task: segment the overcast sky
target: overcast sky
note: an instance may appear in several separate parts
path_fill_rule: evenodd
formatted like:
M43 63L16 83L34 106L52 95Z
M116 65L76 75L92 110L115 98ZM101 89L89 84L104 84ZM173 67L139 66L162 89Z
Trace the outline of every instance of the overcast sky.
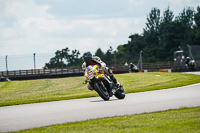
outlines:
M177 16L184 9L182 8L191 6L196 10L196 6L200 5L200 0L0 0L0 56L13 55L18 55L38 53L53 53L57 50L60 50L67 47L71 50L77 49L82 53L89 50L93 53L100 47L104 52L111 46L115 49L121 44L127 44L130 35L136 33L141 34L145 25L147 16L153 7L159 8L161 11L161 17L163 11L169 6L171 11L173 11L175 16Z

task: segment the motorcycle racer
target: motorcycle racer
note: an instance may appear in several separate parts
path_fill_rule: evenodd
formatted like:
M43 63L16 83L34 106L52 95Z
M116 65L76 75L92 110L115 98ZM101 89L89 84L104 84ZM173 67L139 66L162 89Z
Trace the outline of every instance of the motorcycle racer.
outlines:
M89 52L86 52L84 53L82 58L83 58L84 63L82 64L82 68L84 71L85 73L85 70L88 66L93 65L91 66L96 65L98 65L101 70L105 71L105 74L109 76L112 81L113 79L113 81L117 86L118 88L122 88L122 86L116 79L113 74L112 70L105 66L107 65L102 61L101 60L98 56L92 56L91 52L87 51ZM89 90L93 90L93 88L89 83L88 86L87 86Z
M187 66L190 71L196 71L196 64L194 60L193 60L189 57L187 57L185 61L186 66Z

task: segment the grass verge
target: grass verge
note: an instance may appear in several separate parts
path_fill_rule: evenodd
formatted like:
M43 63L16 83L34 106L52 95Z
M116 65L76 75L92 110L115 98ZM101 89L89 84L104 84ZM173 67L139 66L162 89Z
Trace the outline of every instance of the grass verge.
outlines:
M16 81L4 82L0 82L0 107L3 106L16 105L21 104L34 103L51 101L62 100L75 99L79 98L94 97L99 95L94 91L88 91L87 86L82 84L84 79L83 77L67 77L69 78L46 79L32 80ZM182 86L196 83L200 83L200 75L196 75L179 73L163 73L156 72L152 73L130 73L114 75L121 84L122 84L124 88L126 93L130 93L147 91L163 89Z
M199 133L200 131L200 107L197 107L193 108L185 108L177 110L172 110L161 112L134 115L115 117L84 121L80 122L61 124L63 125L57 125L28 130L22 131L19 132L21 133L36 133L34 132L41 133L53 133L57 132L62 133L96 133L130 133L134 132L145 133L179 133Z

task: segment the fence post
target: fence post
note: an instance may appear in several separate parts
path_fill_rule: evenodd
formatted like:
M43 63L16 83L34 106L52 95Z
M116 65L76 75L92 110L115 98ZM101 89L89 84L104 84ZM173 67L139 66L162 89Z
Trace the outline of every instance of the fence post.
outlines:
M34 58L34 65L35 75L36 73L36 67L35 56L36 54L35 53L33 54Z
M6 61L6 65L7 77L8 75L8 70L7 57L8 57L7 54L5 59Z

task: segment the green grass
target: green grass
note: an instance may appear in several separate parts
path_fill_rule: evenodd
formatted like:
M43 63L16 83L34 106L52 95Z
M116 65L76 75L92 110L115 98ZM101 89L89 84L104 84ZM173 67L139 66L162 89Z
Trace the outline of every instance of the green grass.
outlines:
M86 85L83 85L84 77L67 77L69 78L46 79L32 80L16 81L4 82L0 82L0 106L5 106L21 104L34 103L51 101L62 100L75 99L79 98L92 97L98 96L96 92L88 90ZM126 93L130 93L148 91L154 90L165 89L173 87L177 87L196 83L200 83L200 76L198 75L187 74L177 73L162 73L156 72L158 73L130 73L114 75L121 84L122 84L124 88Z
M93 120L89 120L80 122L61 124L63 125L57 125L39 128L22 131L19 132L22 133L36 133L34 132L41 133L87 133L140 133L199 133L200 131L200 107L197 107L193 108L185 108L177 110L170 110L168 111L145 114L141 114L125 116L106 118L99 119Z

